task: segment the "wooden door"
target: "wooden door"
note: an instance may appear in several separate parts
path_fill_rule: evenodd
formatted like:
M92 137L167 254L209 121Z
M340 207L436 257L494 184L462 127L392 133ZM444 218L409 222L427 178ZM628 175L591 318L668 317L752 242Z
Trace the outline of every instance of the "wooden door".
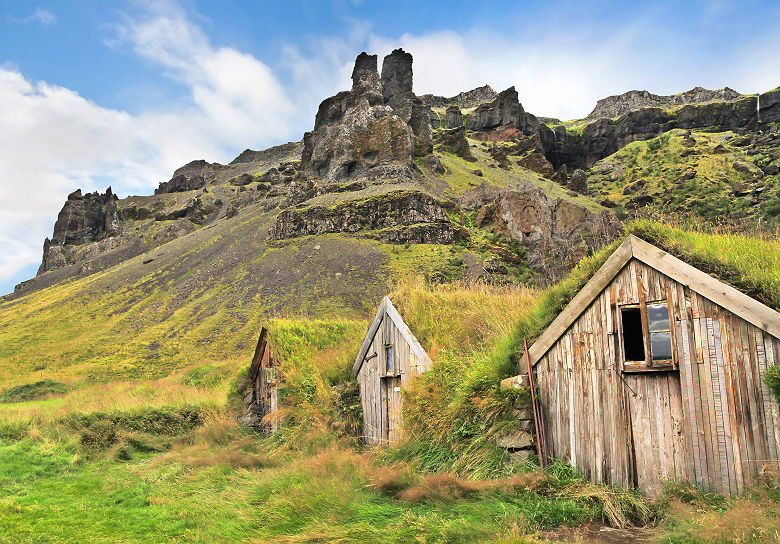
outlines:
M675 372L647 372L624 375L629 390L625 392L628 397L632 452L632 462L634 469L634 483L643 495L656 497L660 491L661 480L687 478L686 464L687 458L684 441L684 426L679 374Z
M391 443L397 440L400 436L401 404L401 383L400 376L389 376L381 378L380 394L382 423L382 439Z

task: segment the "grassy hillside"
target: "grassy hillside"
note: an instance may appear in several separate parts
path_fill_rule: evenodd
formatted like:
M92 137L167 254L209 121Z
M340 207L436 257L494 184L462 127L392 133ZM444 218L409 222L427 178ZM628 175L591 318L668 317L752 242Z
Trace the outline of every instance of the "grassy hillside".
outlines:
M676 215L689 221L704 221L712 224L740 222L746 226L763 223L771 229L780 226L780 174L764 175L760 168L780 160L780 141L774 140L750 145L748 138L729 132L716 133L675 129L653 139L630 143L612 155L596 163L589 171L589 185L592 193L598 198L606 198L626 210L638 209L669 215ZM639 195L647 198L645 202L635 202Z
M653 522L652 527L628 533L627 541L643 538L656 542L776 542L780 524L780 498L776 489L756 490L736 500L722 499L671 483L660 501L648 504L634 494L583 482L571 469L559 464L542 474L531 465L507 467L492 437L514 424L509 415L518 397L497 389L498 380L512 373L522 338L537 335L605 259L610 248L584 261L568 279L542 292L526 288L449 285L434 286L421 279L400 281L390 295L435 362L433 370L417 379L406 394L407 440L390 450L364 450L355 437L359 420L350 369L370 315L329 305L329 317L269 318L268 309L257 296L186 326L199 309L237 295L222 281L191 296L180 292L179 311L154 302L171 297L163 283L146 290L158 272L113 292L106 289L108 272L24 297L0 307L3 386L0 396L0 540L14 542L516 542L578 541L589 530L572 528L584 522L620 526ZM776 301L780 292L777 241L686 231L646 221L632 224L629 230L718 272L728 271ZM270 328L287 380L281 392L285 428L270 438L236 425L233 409L261 322ZM385 255L393 279L409 268L390 248ZM108 310L124 303L126 310L113 317ZM347 383L346 394L337 395L332 386Z

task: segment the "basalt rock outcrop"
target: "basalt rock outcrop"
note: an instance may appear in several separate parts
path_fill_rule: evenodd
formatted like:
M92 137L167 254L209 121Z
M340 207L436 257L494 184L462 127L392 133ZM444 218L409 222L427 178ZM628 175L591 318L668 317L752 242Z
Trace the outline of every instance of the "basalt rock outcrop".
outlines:
M465 128L462 126L450 129L443 129L436 132L435 137L436 147L452 153L472 162L476 160L470 150L468 141L465 134Z
M121 230L117 209L117 197L109 187L104 195L97 192L84 194L79 189L69 195L55 222L54 231L51 239L47 238L44 243L42 263L38 270L38 274L66 266L66 260L62 250L64 245L79 245L102 240L119 234Z
M426 193L414 190L397 190L378 195L340 202L334 205L316 204L303 208L288 208L279 214L270 230L269 238L276 240L328 233L359 233L393 243L452 243L455 239L455 232L441 203Z
M209 182L213 182L219 173L225 170L227 166L217 163L210 163L204 160L197 160L191 162L175 171L171 179L167 182L160 183L159 187L155 190L155 194L162 194L188 191L202 188Z
M513 86L498 94L494 100L479 105L473 112L466 115L465 120L465 125L468 130L477 131L483 131L506 127L513 127L526 134L531 134L538 129L539 123L535 116L524 111L519 101L517 92Z
M492 101L497 97L497 93L488 85L484 86L460 93L450 98L429 94L423 95L420 97L424 105L431 107L445 108L451 105L457 106L461 108L469 108L474 107L480 104Z
M612 212L605 211L596 213L566 198L549 196L539 188L529 184L523 184L502 190L483 185L467 194L464 199L465 206L476 210L475 225L485 228L492 228L527 247L527 264L545 276L543 283L553 282L562 277L583 257L615 239L622 231L622 225Z
M306 176L322 178L328 182L337 182L355 178L376 179L412 179L412 168L413 136L411 127L385 104L377 69L377 56L362 53L357 57L352 76L353 85L351 91L343 91L321 103L315 118L314 129L304 135L304 146L301 164L301 173Z
M380 82L385 105L390 106L395 114L407 123L412 130L414 141L414 156L423 156L431 152L432 146L431 111L413 92L413 72L412 68L413 60L412 55L399 48L395 50L384 58Z
M541 124L539 131L544 146L545 154L556 169L565 164L570 168L585 168L634 141L650 139L674 128L728 130L750 130L761 125L780 121L780 91L776 90L757 96L738 97L729 101L717 101L685 105L673 110L656 107L647 107L627 112L615 119L601 118L586 124L579 132L569 132L564 126L549 127Z
M673 95L664 96L651 93L645 90L634 90L618 95L610 96L599 100L595 108L586 118L590 120L618 117L630 111L648 107L668 108L681 105L692 104L699 104L709 102L729 102L741 99L743 95L727 87L717 90L709 90L698 86L688 91Z

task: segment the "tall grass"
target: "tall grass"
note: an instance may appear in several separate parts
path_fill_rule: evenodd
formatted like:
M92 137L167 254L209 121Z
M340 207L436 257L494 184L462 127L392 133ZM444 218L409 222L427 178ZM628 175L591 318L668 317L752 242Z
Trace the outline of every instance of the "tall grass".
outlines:
M776 233L757 230L750 234L736 232L726 226L720 228L703 225L681 227L673 222L638 219L628 225L628 230L645 240L658 246L688 263L714 275L776 310L780 311L780 239Z
M415 378L405 394L403 409L405 440L387 452L387 458L408 460L423 470L450 470L473 477L485 477L503 473L502 457L504 453L495 446L495 435L512 424L510 414L517 396L516 392L499 390L499 379L512 373L515 366L514 355L519 337L516 331L516 322L534 303L536 291L527 288L474 285L436 286L417 280L401 285L391 296L406 322L433 358L434 364L430 371Z

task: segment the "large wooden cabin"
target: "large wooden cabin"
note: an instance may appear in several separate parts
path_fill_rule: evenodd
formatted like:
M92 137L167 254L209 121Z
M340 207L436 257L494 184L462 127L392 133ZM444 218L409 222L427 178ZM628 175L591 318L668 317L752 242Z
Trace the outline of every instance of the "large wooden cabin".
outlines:
M367 444L384 444L391 443L399 439L402 433L401 410L402 395L401 389L407 387L412 376L425 372L431 367L431 360L425 351L406 325L388 297L384 297L375 318L372 322L353 366L353 373L358 380L363 411L363 438Z
M641 489L645 495L656 496L664 479L690 480L702 488L730 496L777 473L780 444L780 408L762 379L767 368L780 362L780 314L761 303L662 250L634 236L629 236L531 347L528 355L536 373L550 455L570 462L592 480ZM520 368L528 368L524 356Z

